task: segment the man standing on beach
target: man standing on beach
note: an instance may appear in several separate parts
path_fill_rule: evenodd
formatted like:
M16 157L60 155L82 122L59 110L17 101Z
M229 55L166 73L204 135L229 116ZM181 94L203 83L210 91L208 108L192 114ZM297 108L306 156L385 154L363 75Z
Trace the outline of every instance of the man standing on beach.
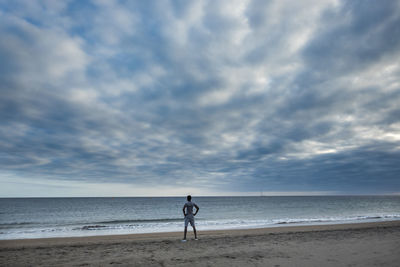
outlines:
M198 205L191 201L191 197L189 194L187 197L187 201L184 206L183 209L183 213L185 218L184 221L185 225L184 230L184 238L182 241L182 242L186 242L187 228L189 223L190 223L193 229L195 237L195 240L199 240L197 238L197 234L194 221L194 216L198 213L199 209ZM193 207L197 208L196 209L196 211L193 215Z

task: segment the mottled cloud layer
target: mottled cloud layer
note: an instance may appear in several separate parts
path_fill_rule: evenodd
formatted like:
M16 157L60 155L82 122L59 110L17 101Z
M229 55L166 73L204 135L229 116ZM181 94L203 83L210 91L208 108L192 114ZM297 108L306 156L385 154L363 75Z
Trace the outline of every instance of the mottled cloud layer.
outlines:
M33 181L43 179L70 183L125 184L151 190L156 187L197 188L200 193L215 192L250 192L271 191L290 192L391 193L400 191L400 5L398 1L249 1L22 1L0 1L0 177L9 182L12 177Z

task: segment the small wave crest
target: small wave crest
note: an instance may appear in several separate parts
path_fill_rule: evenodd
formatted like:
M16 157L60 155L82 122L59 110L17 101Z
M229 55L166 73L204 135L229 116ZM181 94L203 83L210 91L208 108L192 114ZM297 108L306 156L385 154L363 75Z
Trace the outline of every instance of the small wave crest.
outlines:
M34 222L12 222L8 223L0 223L0 229L6 229L11 228L22 227L35 224Z
M99 224L116 224L135 223L152 223L172 222L176 222L183 221L183 218L161 218L157 219L144 219L120 220L116 220L104 221L96 222Z
M97 230L107 228L107 226L99 225L87 225L85 226L84 226L80 228L76 228L73 230L77 229L76 230L80 229L78 230Z
M123 229L128 229L135 228L139 226L143 226L153 224L159 225L162 224L178 222L182 222L184 220L180 218L162 218L160 219L145 219L123 220L114 220L95 222L93 224L89 225L85 225L81 227L74 228L73 230L102 230Z
M376 215L364 216L348 217L326 218L320 218L298 219L292 219L278 220L273 223L275 224L297 224L318 223L336 222L345 221L350 221L369 220L390 219L400 219L400 215L395 214L393 215Z

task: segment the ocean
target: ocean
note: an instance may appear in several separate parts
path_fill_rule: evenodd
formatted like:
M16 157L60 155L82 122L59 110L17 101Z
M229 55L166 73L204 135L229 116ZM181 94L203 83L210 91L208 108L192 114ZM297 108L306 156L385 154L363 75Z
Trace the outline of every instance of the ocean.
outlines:
M182 208L186 200L185 197L130 197L128 198L0 198L0 239L16 239L119 234L164 232L183 231L183 217ZM400 196L267 196L257 197L193 197L193 201L200 206L200 211L195 218L198 231L207 230L270 227L294 225L332 224L393 220L400 220Z

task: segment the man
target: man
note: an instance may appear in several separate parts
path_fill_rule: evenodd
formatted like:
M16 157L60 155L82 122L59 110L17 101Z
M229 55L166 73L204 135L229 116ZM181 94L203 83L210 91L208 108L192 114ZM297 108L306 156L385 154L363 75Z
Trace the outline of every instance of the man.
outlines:
M182 241L182 242L186 242L187 228L189 223L190 223L193 229L195 237L195 240L199 240L197 238L197 234L194 221L194 216L198 213L199 209L198 205L197 205L193 202L191 202L191 197L189 194L187 197L187 201L184 206L183 209L183 213L185 218L184 221L185 225L184 230L184 238ZM193 215L193 207L197 208L196 209L196 211Z

